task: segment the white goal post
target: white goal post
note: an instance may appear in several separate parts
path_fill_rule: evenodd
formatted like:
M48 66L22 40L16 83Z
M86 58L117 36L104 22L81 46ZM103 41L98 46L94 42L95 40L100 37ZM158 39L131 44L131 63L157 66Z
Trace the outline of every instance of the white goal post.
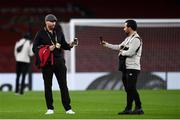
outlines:
M87 26L104 27L122 27L124 23L127 19L71 19L69 24L70 32L70 40L72 40L76 37L75 34L75 26ZM140 27L180 27L180 19L133 19L137 22L139 28ZM74 48L71 52L71 73L75 73L76 72L75 59L75 50Z
M68 31L68 37L71 42L76 37L76 27L79 26L96 27L123 27L124 23L127 19L71 19L66 28L66 31ZM145 27L150 27L148 28L157 27L180 27L180 19L135 19L138 25L138 28ZM69 78L71 82L71 87L74 89L76 78L75 74L77 73L76 66L76 48L72 48L68 58L71 58L69 59L68 60L69 65L70 71L69 69L68 73L70 77ZM81 40L80 39L79 44L81 44ZM86 57L85 55L84 57Z

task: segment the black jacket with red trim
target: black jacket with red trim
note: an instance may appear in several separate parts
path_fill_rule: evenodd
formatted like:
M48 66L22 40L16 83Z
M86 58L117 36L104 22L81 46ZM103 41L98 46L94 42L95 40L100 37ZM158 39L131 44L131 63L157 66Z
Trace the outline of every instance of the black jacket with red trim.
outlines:
M38 32L37 33L34 39L33 46L33 51L35 54L36 58L40 63L38 56L39 47L43 45L45 46L46 45L52 45L52 44L51 40L52 41L55 43L55 34L57 37L57 41L60 45L61 43L61 45L60 49L56 48L52 52L54 56L54 58L61 58L65 57L63 55L63 50L70 50L71 48L71 47L66 41L63 33L61 28L59 27L61 26L56 26L53 32L53 34L52 34L45 29L43 29ZM37 62L37 64L41 64L39 63ZM49 59L50 61L50 58Z

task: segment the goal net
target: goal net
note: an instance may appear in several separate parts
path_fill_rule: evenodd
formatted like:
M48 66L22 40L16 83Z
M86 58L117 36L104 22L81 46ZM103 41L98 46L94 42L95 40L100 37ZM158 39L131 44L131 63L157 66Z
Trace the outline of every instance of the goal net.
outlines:
M122 42L126 36L123 30L123 25L126 19L71 19L69 26L70 34L69 38L71 41L75 37L79 38L79 46L71 51L71 55L70 59L70 71L75 72L96 72L113 71L117 71L117 52L113 52L109 50L102 47L99 43L99 37L102 36L104 40L108 41L109 43L118 44ZM180 69L179 65L177 65L180 58L180 49L179 51L180 43L180 19L134 19L137 21L138 27L137 31L143 40L143 47L142 66L143 66L142 70L147 71L179 71Z

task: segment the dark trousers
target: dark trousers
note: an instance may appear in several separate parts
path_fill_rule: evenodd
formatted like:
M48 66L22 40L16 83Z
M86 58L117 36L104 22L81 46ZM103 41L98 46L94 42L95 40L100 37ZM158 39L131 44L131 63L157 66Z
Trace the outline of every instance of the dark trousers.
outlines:
M132 109L132 104L134 100L135 102L135 108L141 108L141 103L140 98L138 92L136 88L137 79L138 75L140 72L139 70L131 69L127 69L123 71L122 74L122 79L126 93L127 93L127 104L125 109L128 110Z
M52 109L52 110L54 109L53 104L52 87L52 83L53 73L54 73L57 79L60 90L62 103L66 111L70 109L71 109L70 102L70 98L67 85L66 77L67 69L65 65L65 60L62 58L58 58L60 59L55 59L54 61L54 65L51 65L50 61L42 70L42 71L44 82L45 95L46 103L48 109Z
M23 94L24 93L25 83L25 78L29 68L30 63L29 65L29 63L21 62L16 62L16 81L15 92L18 93ZM20 77L22 74L22 79L20 84Z

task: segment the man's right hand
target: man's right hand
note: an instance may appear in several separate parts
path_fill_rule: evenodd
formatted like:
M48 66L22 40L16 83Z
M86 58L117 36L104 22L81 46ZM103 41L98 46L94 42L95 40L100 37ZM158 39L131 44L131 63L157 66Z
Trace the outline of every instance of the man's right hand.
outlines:
M107 42L103 40L104 41L101 41L100 45L101 43L104 47L105 44L107 44Z
M49 46L50 51L53 51L55 49L55 45L50 45L52 46Z

